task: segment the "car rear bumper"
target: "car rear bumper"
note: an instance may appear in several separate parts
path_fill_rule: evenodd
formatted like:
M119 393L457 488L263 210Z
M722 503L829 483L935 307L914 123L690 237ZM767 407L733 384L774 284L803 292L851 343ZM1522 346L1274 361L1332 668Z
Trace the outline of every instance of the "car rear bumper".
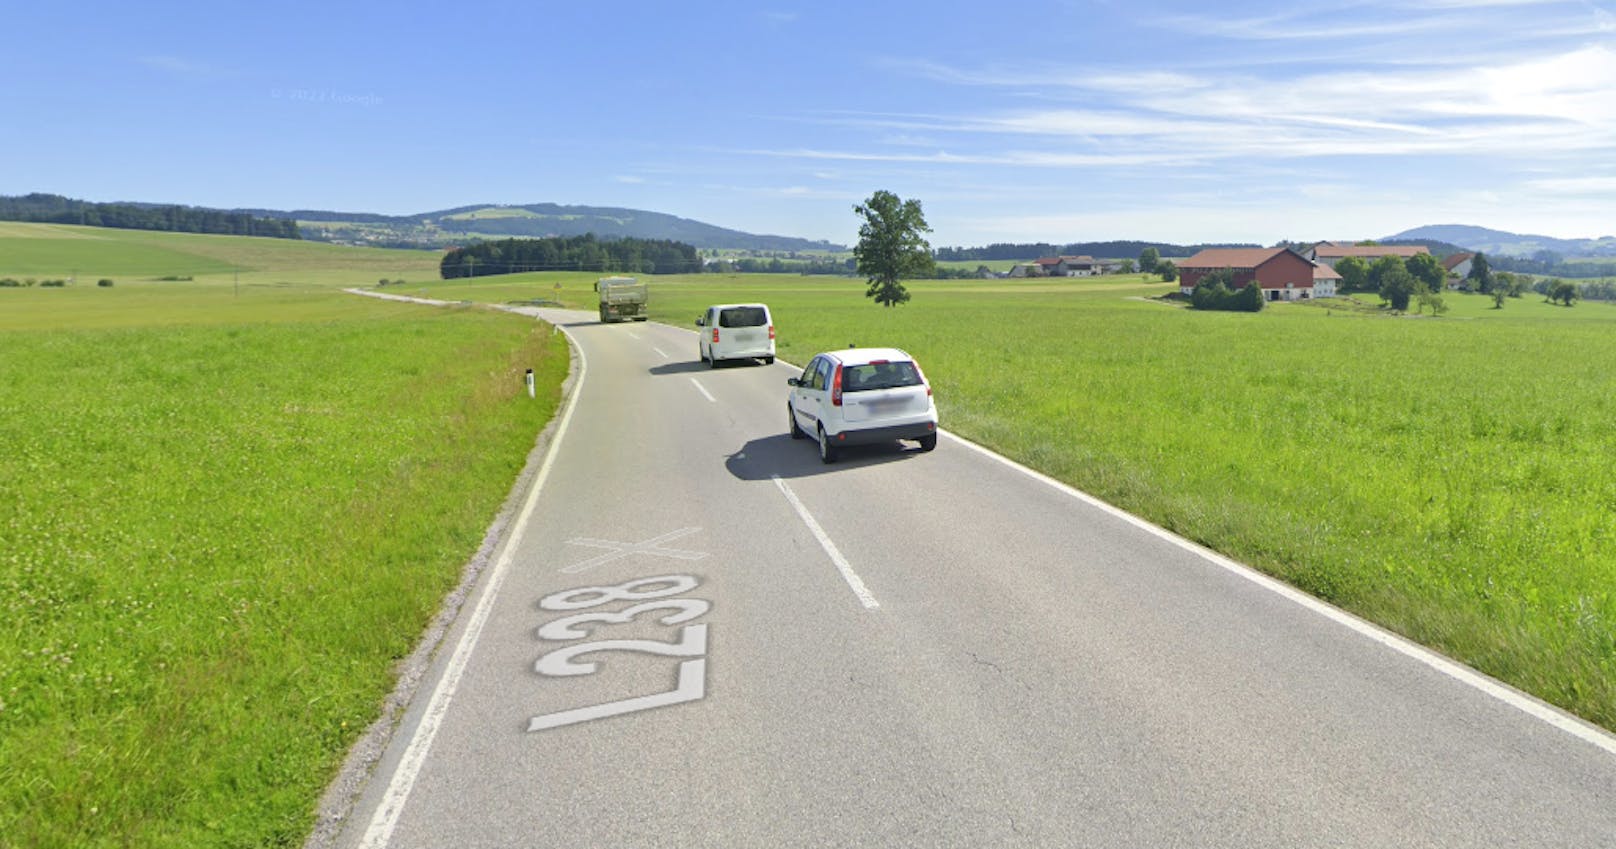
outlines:
M769 346L761 347L724 349L726 348L710 348L711 355L719 359L762 358L776 356L773 348Z
M932 420L913 423L860 429L849 429L830 436L830 441L837 446L869 444L899 440L912 440L937 434L937 422Z

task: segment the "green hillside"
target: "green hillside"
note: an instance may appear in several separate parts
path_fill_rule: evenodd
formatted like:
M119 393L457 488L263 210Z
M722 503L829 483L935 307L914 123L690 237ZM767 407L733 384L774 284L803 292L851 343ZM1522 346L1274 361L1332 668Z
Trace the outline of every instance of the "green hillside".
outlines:
M0 277L71 278L84 283L107 277L122 283L156 278L221 276L226 280L285 282L322 283L350 285L371 284L382 278L435 279L440 252L352 247L283 239L143 231L65 225L0 222Z

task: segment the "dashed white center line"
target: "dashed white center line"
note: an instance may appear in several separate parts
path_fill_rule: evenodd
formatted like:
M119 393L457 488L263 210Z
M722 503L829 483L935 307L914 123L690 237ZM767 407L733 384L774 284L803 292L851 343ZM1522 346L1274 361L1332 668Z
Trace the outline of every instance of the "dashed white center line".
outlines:
M814 535L854 593L867 609L877 609L880 605L833 542L787 484L777 475L771 475L771 478L803 521Z
M668 354L655 346L651 346L653 351L660 355L662 358L666 359L670 358Z
M694 378L690 378L692 383L705 398L710 402L716 403L716 399Z

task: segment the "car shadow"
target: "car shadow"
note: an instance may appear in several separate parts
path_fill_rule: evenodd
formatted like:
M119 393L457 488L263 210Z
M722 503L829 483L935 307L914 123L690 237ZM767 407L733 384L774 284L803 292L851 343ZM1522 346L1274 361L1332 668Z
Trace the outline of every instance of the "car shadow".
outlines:
M834 464L825 464L820 461L814 439L794 440L784 433L750 440L725 459L726 470L736 478L749 481L766 480L776 477L787 479L811 477L848 469L905 461L923 453L911 443L891 442L842 447Z
M655 375L683 374L705 372L709 370L707 366L703 361L683 361L666 363L649 368L648 373Z
M734 367L763 366L762 360L722 360L714 366L710 366L703 360L698 359L694 361L673 362L660 365L648 369L649 373L655 375L680 374L728 369Z

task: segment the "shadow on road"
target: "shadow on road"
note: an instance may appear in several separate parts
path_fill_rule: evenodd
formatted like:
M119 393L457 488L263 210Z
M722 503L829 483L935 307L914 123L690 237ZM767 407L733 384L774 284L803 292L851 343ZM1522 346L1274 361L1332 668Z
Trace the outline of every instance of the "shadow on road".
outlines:
M688 374L705 372L709 369L703 361L688 361L672 362L652 367L647 371L653 375Z
M760 360L727 360L721 361L714 367L710 367L705 361L699 360L669 363L653 367L648 370L652 375L682 374L722 370L733 368L741 368L764 365Z
M726 469L735 477L742 480L768 480L776 476L783 479L804 478L848 469L909 460L922 453L910 443L891 442L842 448L836 461L829 465L820 462L816 445L813 439L794 440L783 433L751 440L725 459Z

